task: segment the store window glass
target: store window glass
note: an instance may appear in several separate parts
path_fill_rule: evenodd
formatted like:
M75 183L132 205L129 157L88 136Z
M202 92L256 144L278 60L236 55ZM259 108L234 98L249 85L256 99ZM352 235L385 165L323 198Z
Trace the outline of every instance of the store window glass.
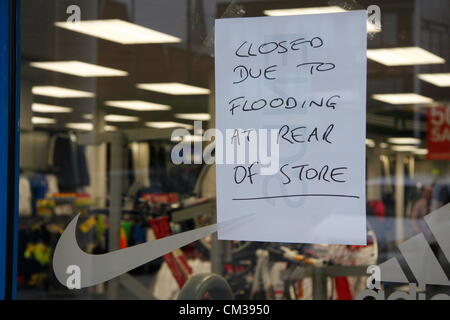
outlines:
M214 273L228 291L218 298L255 299L356 299L366 295L401 295L414 289L430 298L439 294L450 294L450 160L450 131L449 2L444 0L418 1L333 1L117 0L22 0L21 5L21 59L19 241L17 283L19 299L172 299L198 294L186 287L195 276ZM173 161L172 150L184 144L191 148L207 129L215 127L214 19L227 18L324 14L352 10L368 10L367 39L366 193L367 245L363 246L218 240L212 229L201 239L156 255L155 259L139 256L136 262L120 258L120 252L159 239L212 225L216 222L216 165L207 162L198 150L177 155L186 161L179 165ZM111 251L118 253L116 260L98 260L105 264L82 269L75 264L87 254L100 256ZM70 254L54 251L62 233L70 227L76 240ZM54 255L75 262L66 269L65 284L54 270L59 267ZM171 137L175 129L184 129L189 135L179 139ZM387 276L380 288L377 278L379 269ZM73 240L69 234L64 241Z

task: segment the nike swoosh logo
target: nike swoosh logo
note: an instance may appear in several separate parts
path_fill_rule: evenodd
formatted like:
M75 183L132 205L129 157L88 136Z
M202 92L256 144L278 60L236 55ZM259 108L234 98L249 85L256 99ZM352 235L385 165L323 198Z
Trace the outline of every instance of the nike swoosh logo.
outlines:
M248 215L200 228L156 240L151 241L119 250L97 255L89 254L80 249L76 239L76 229L79 216L78 214L69 224L61 236L54 251L53 262L53 267L56 277L60 283L66 286L66 281L70 274L67 274L67 268L71 265L75 265L80 268L81 278L81 288L92 286L112 279L181 247L198 240L216 231L220 228L228 227L244 218L248 217Z

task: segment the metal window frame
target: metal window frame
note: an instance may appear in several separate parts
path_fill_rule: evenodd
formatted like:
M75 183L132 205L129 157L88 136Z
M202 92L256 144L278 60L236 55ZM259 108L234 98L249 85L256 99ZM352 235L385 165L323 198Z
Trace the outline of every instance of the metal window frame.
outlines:
M19 170L19 127L20 91L20 25L19 20L20 0L0 0L0 149L1 153L0 158L0 299L14 299L16 292L16 282L18 230L18 192Z

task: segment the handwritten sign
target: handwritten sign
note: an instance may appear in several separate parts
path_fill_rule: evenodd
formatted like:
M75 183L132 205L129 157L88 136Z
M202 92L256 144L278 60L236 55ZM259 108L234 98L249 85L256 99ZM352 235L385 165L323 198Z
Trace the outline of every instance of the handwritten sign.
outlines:
M217 206L219 222L249 214L247 221L231 228L219 231L219 239L301 243L366 244L365 193L366 64L366 10L341 13L277 17L218 19L215 25L216 128L223 133L224 149L217 157ZM239 151L246 147L245 158L239 156Z

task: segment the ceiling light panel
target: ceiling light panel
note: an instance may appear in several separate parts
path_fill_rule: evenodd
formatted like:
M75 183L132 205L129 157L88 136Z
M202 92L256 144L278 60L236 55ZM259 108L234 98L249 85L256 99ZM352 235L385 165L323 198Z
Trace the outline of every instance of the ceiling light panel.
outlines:
M56 120L52 118L40 117L32 117L32 123L35 124L52 124L56 123Z
M105 131L116 131L118 128L115 126L109 125L105 125L104 128Z
M193 126L191 125L177 122L169 121L159 121L157 122L146 122L145 124L147 127L163 129L168 128L184 128L189 130L193 128Z
M424 148L420 148L422 149L417 149L413 151L414 154L419 155L426 155L428 154L428 150Z
M208 89L176 82L170 82L166 83L141 83L136 85L138 88L146 90L158 92L173 95L205 95L210 94L210 90Z
M159 104L151 102L136 100L112 100L108 101L105 101L105 105L107 106L120 108L132 110L137 111L166 111L171 109L171 107L167 105Z
M76 122L74 123L67 123L64 125L68 128L78 130L82 130L89 131L93 130L93 125L92 123L80 122Z
M138 117L122 115L113 114L109 114L104 117L105 120L109 122L135 122L139 121L139 119Z
M63 73L81 77L106 77L123 76L127 76L128 72L111 68L100 66L79 61L71 60L73 61L62 61L40 62L34 62L30 63L30 66L51 71Z
M409 137L395 137L391 138L388 138L388 142L394 144L399 144L408 145L410 144L417 145L421 143L421 140L417 138Z
M159 43L176 43L181 41L181 39L177 37L129 22L118 19L107 19L103 20L88 20L76 22L55 22L55 26L76 32L122 44L136 44Z
M94 97L94 94L90 92L59 87L55 86L34 86L32 89L32 93L35 95L39 95L52 97L57 98L83 98Z
M418 47L401 47L399 48L371 49L367 49L367 57L372 60L387 66L402 66L409 65L432 64L436 64L445 63L445 59L442 58L428 51Z
M426 104L434 102L434 100L428 97L413 93L394 93L392 94L373 94L372 97L375 100L381 101L387 103L396 105L407 104Z
M347 11L338 6L325 6L321 7L298 8L281 9L265 10L264 9L264 14L270 16L281 16L296 15L315 14L334 13L339 12L343 12Z
M71 123L66 123L65 127L77 130L92 131L94 127L92 123L82 122L75 122ZM117 130L117 126L105 125L104 128L105 131L113 131Z
M346 12L346 10L338 6L325 6L323 7L318 7L300 8L278 9L268 10L264 10L264 14L268 16L280 16L297 15L318 14L331 13ZM367 32L373 33L382 31L376 27L371 23L367 22Z
M418 148L416 146L404 145L399 145L397 146L393 146L392 145L391 150L399 152L415 152Z
M73 109L69 107L60 106L56 105L51 105L39 103L33 103L32 106L32 110L33 112L44 113L69 113L73 111Z
M436 86L441 87L450 87L450 73L430 73L426 74L419 74L419 79L430 83Z
M175 114L175 117L179 119L190 120L209 121L211 117L210 116L208 113L177 113L179 114Z
M375 141L372 139L370 139L366 138L365 141L365 143L367 146L372 148L376 146Z

